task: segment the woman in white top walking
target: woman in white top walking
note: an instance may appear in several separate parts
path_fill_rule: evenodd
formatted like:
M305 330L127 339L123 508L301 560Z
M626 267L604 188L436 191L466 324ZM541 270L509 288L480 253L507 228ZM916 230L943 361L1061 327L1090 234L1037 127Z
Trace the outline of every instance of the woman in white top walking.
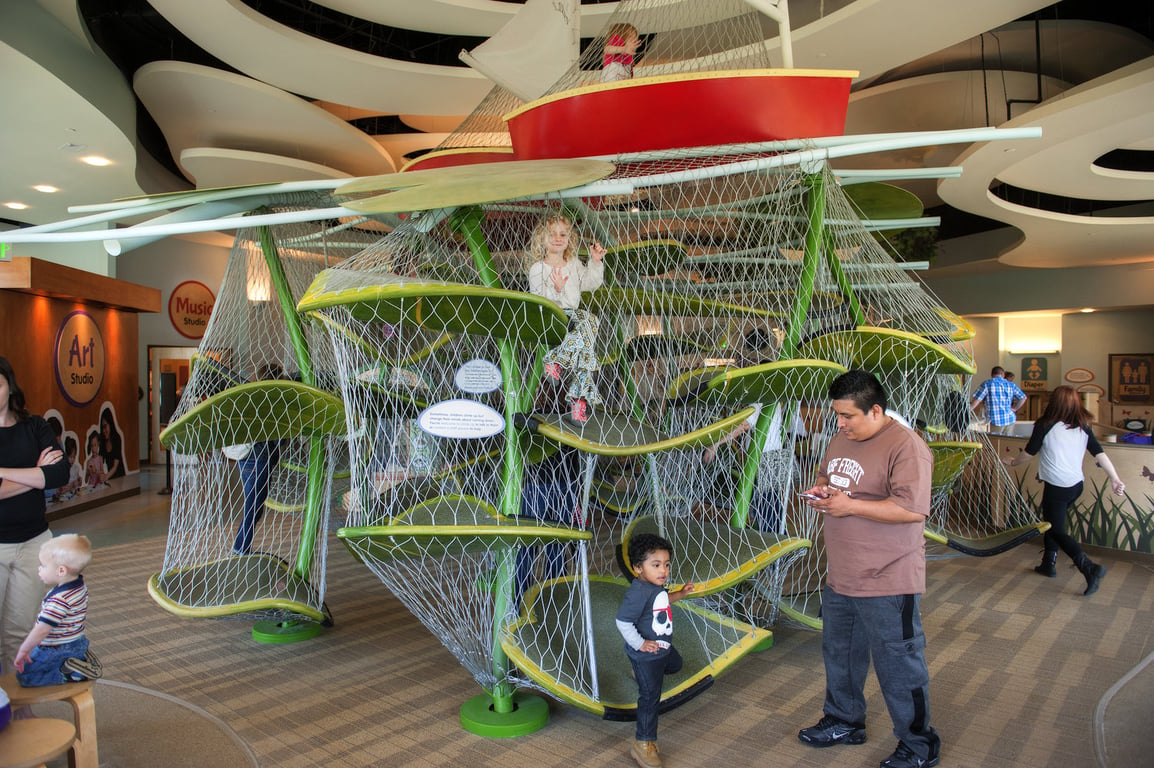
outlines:
M1072 387L1063 385L1055 389L1041 418L1036 423L1023 453L1013 459L1002 459L1009 467L1023 464L1039 454L1038 476L1044 483L1042 502L1043 519L1052 526L1044 535L1045 548L1042 561L1034 570L1043 576L1052 577L1056 575L1056 562L1059 548L1068 554L1086 579L1085 596L1097 591L1107 569L1088 558L1077 541L1066 533L1066 517L1069 507L1081 495L1083 487L1082 454L1087 450L1109 477L1114 494L1122 497L1125 488L1112 463L1091 431L1092 416L1081 404L1078 394Z

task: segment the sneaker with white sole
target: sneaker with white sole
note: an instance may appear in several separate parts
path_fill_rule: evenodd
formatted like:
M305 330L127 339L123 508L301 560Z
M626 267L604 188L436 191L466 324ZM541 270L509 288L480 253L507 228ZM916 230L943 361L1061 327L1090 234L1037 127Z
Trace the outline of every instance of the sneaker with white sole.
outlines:
M894 753L880 763L880 768L931 768L939 764L939 753L940 747L935 743L931 748L931 753L926 757L921 757L903 741L899 741Z
M866 732L863 724L848 723L829 715L824 715L816 725L799 730L798 737L800 741L810 746L821 748L843 744L852 745L859 745L866 742Z
M75 682L81 681L76 679L79 675L80 680L94 680L102 678L102 664L92 651L88 649L84 658L73 657L65 660L61 666L61 671L65 677Z

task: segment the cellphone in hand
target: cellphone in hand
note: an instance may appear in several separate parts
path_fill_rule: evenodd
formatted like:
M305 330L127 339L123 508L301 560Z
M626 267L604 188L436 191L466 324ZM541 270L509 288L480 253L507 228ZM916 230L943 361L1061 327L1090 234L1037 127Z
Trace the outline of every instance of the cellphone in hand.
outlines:
M820 500L822 497L816 494L803 492L798 494L798 497L810 500Z

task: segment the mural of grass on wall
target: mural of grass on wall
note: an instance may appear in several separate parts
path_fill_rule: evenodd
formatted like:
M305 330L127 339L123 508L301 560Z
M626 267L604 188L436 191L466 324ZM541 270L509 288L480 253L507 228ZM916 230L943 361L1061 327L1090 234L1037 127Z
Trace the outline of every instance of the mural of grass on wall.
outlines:
M1144 496L1144 503L1137 502L1127 494L1120 499L1113 494L1107 477L1099 485L1092 480L1087 481L1094 497L1092 503L1076 502L1070 509L1067 516L1067 532L1083 544L1144 553L1154 554L1154 500L1148 495ZM1018 479L1018 488L1024 499L1041 514L1041 487L1031 483L1032 488L1026 488L1027 474Z

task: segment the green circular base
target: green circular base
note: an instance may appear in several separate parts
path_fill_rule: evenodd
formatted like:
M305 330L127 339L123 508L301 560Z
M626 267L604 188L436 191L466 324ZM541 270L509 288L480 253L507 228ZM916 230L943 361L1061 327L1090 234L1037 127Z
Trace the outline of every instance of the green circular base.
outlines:
M259 622L253 626L252 633L253 639L258 642L272 644L285 644L299 642L317 636L322 630L322 626L316 622L297 620L289 620L287 621L265 621Z
M506 714L495 713L492 708L493 700L488 694L481 694L466 701L460 708L460 721L462 728L471 733L482 736L498 738L508 738L525 735L541 729L548 723L549 717L548 703L543 697L519 692L514 694L514 710Z
M772 635L770 635L753 646L752 652L762 652L771 649L774 643L774 639Z

